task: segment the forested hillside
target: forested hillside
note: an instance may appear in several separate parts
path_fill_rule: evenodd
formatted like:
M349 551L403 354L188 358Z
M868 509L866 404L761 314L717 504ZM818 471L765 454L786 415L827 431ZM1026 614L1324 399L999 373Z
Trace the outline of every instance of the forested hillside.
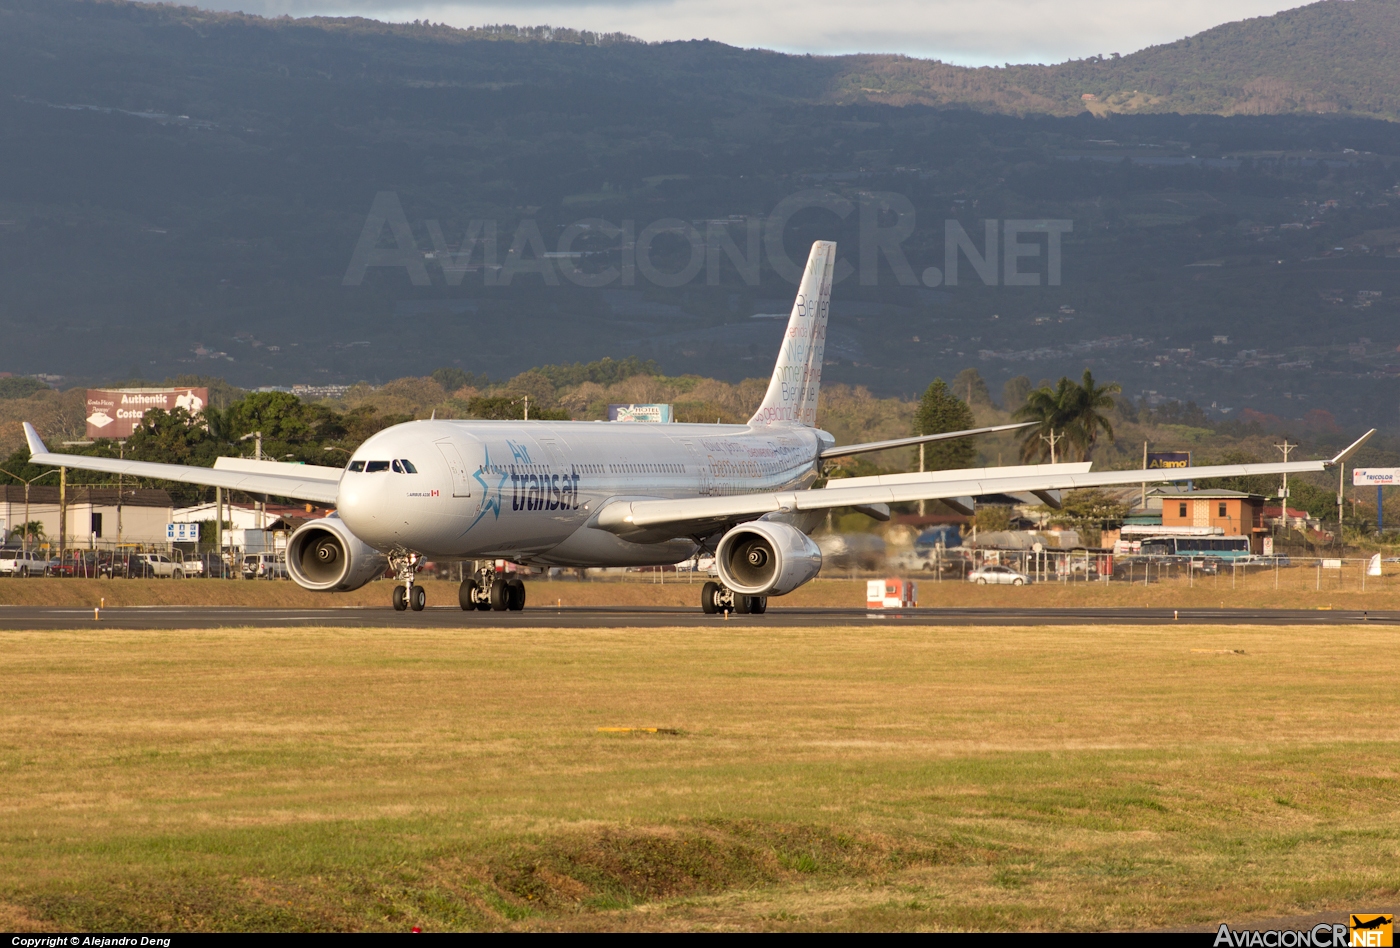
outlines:
M1076 377L1086 366L1152 405L1193 401L1215 422L1250 410L1293 420L1326 409L1344 429L1392 423L1400 403L1400 122L1395 122L1394 2L1320 3L1116 59L976 71L898 57L801 57L703 42L654 44L559 29L468 30L356 20L277 20L99 0L0 0L0 372L43 376L58 386L193 374L225 376L242 386L371 382L422 376L443 365L501 380L542 364L653 359L668 377L701 376L735 382L768 374L794 290L792 273L815 238L838 240L844 273L834 289L826 379L908 400L930 381L976 365L996 392L1010 378ZM1019 264L999 251L974 272L989 223L997 248L1031 247ZM366 255L396 248L414 265L355 267ZM1062 264L1050 265L1049 224L1061 240Z

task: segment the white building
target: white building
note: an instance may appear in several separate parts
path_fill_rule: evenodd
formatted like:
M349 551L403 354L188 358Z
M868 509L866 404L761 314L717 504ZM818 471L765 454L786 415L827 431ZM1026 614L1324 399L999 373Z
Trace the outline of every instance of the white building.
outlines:
M155 489L123 488L119 499L116 487L68 487L66 497L66 544L68 548L111 548L119 543L158 546L166 545L166 525L171 519L173 503L168 491ZM0 530L9 544L19 542L11 534L27 521L40 523L44 539L40 541L56 549L60 535L59 487L33 485L29 491L27 519L24 487L20 485L0 485Z

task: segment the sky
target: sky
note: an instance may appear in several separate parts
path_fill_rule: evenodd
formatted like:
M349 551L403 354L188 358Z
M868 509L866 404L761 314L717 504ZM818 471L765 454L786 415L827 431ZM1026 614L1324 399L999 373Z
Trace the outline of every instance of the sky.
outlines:
M742 47L759 47L797 53L899 53L964 65L1001 65L1005 63L1051 63L1098 54L1126 54L1151 45L1173 41L1226 22L1269 15L1299 4L1270 0L1135 0L1116 4L1101 0L864 0L858 4L845 0L556 0L524 0L485 2L402 0L182 0L207 9L236 10L267 16L356 15L397 22L421 19L462 27L496 23L561 26L605 32L623 32L648 40L711 39Z

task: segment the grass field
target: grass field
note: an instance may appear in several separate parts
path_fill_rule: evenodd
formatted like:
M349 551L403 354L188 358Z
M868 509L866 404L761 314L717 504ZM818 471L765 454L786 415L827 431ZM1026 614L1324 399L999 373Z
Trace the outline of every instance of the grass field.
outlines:
M971 628L659 631L617 630L263 630L3 633L0 645L0 928L23 929L868 929L1135 929L1396 905L1400 881L1400 650L1390 628ZM602 733L599 728L646 726L664 732Z
M1232 575L1228 570L1218 576L1137 584L1122 582L1043 583L1026 587L976 586L962 581L937 581L917 575L921 608L991 606L1216 608L1220 607L1400 609L1400 571L1387 563L1388 575L1368 578L1363 591L1360 564L1349 563L1347 570L1319 572L1306 567ZM389 607L391 582L375 582L350 593L315 593L288 581L130 580L42 579L0 579L0 605L52 606L90 608L105 600L107 606L170 605L212 605L265 607ZM649 582L644 574L625 581L590 582L527 580L529 604L576 606L679 606L698 608L700 584L672 574L662 583ZM783 597L771 599L770 608L864 607L866 587L865 579L818 579ZM430 607L457 603L457 583L428 579L424 581Z

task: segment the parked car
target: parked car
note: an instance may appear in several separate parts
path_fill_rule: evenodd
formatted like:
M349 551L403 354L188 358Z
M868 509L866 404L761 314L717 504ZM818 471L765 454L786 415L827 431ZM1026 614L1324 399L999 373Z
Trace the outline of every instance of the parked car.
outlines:
M883 563L886 551L884 539L874 534L853 533L849 534L823 534L814 538L823 555L823 566L839 570L849 570L856 569L868 571L878 569Z
M242 574L245 579L283 579L287 577L285 564L277 554L271 553L244 554L242 566Z
M0 549L0 575L15 577L43 576L48 566L48 559L35 552L26 552L17 548Z
M173 559L165 554L153 553L144 553L132 558L134 563L127 565L130 573L135 574L135 563L143 564L142 573L153 577L182 579L185 575L184 563Z
M1033 582L1028 575L1015 570L1008 566L988 564L980 567L969 573L967 580L978 585L997 584L1006 584L1020 586Z
M896 554L888 559L887 566L892 572L933 571L936 567L936 562L932 550L926 550L915 549Z

